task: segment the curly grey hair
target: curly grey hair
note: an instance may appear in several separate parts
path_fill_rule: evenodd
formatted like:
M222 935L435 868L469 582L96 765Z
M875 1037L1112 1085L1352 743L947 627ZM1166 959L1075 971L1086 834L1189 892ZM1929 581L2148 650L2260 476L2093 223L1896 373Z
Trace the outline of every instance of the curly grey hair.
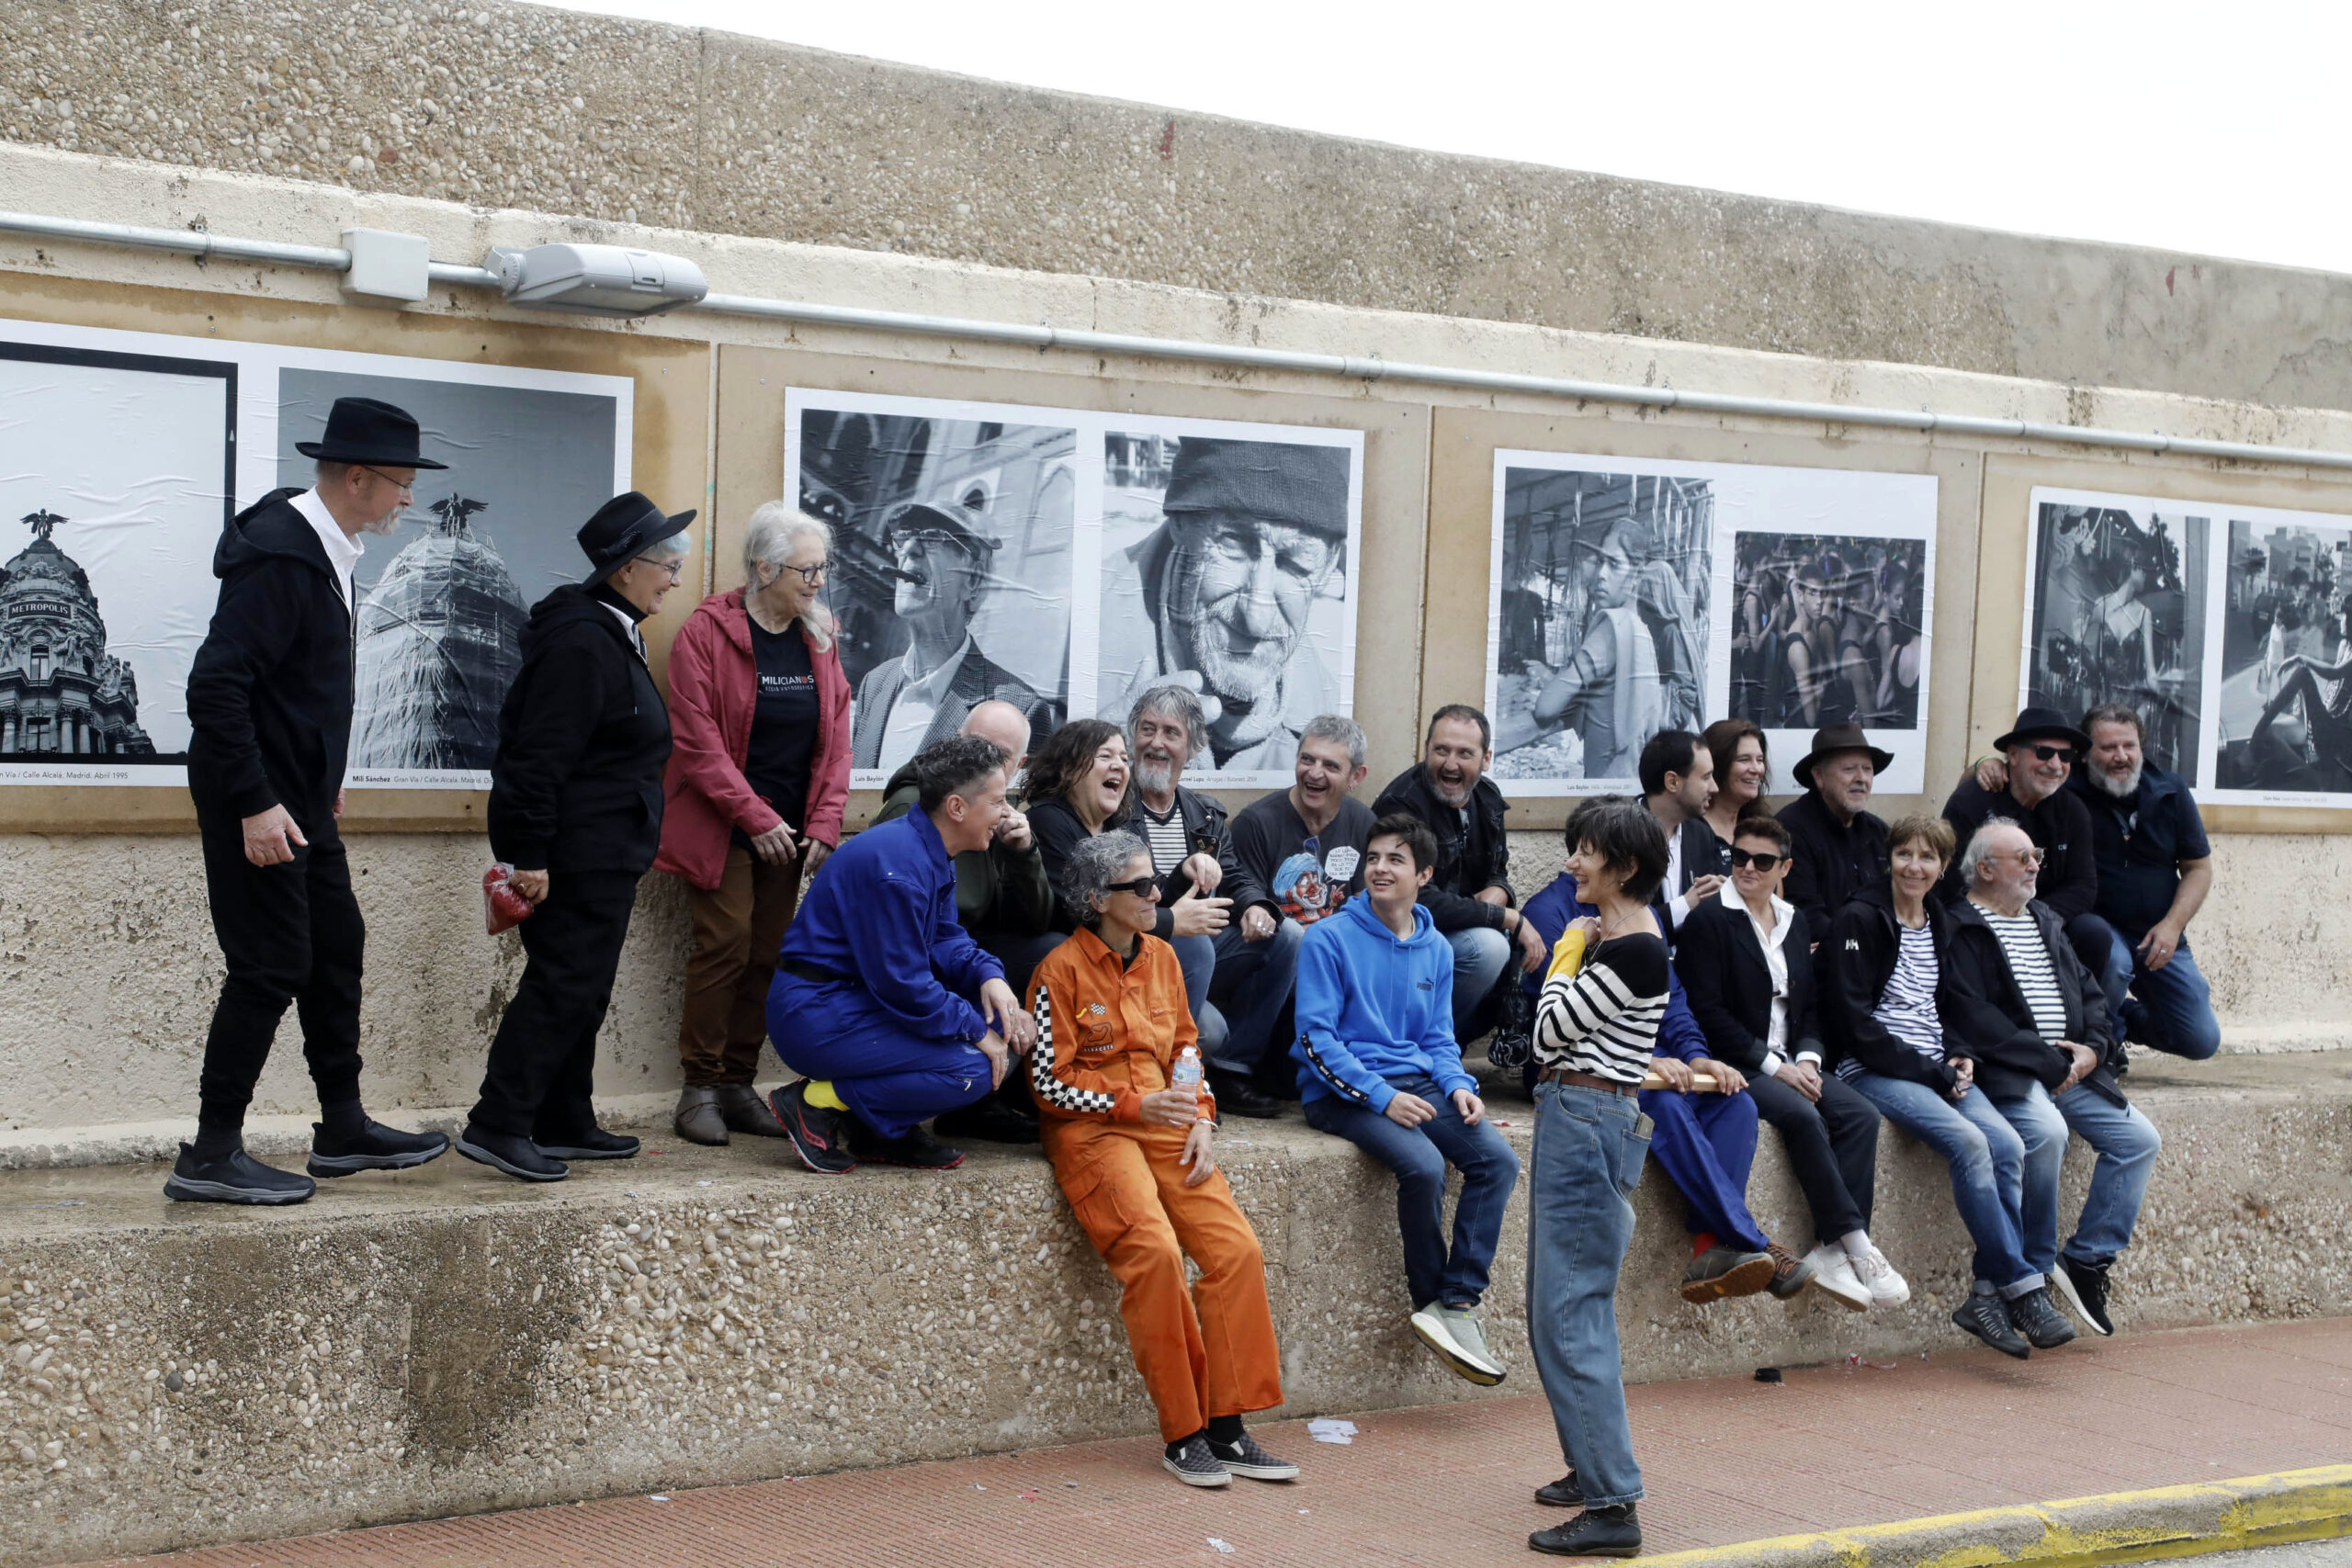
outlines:
M1082 923L1090 929L1099 928L1102 914L1097 902L1112 884L1119 881L1129 862L1139 856L1149 862L1149 849L1140 838L1125 831L1109 831L1085 839L1071 852L1061 875L1062 892Z

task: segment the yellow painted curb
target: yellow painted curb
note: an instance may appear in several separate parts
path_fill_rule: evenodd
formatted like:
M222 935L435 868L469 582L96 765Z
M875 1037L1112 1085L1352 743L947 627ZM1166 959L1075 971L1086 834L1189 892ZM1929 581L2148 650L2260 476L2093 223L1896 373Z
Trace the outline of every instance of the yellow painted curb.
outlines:
M1999 1568L2030 1563L2035 1568L2077 1568L2352 1535L2352 1463L2192 1484L1929 1517L1643 1557L1652 1568Z

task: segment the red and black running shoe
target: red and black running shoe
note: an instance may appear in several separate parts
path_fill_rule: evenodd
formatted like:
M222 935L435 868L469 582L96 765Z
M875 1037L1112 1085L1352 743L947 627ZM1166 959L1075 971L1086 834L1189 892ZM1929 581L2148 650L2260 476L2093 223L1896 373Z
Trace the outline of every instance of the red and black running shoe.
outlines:
M855 1168L857 1161L849 1149L844 1134L851 1118L840 1111L809 1105L806 1096L809 1079L802 1078L774 1091L769 1105L798 1156L809 1170L822 1174L843 1174Z

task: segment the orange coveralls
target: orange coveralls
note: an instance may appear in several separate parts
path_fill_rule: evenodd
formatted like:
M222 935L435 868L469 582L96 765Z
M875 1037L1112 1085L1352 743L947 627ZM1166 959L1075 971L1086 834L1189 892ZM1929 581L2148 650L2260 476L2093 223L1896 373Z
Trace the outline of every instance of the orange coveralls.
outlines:
M1080 930L1040 963L1033 977L1033 1009L1039 1033L1031 1064L1046 1152L1077 1218L1123 1288L1121 1311L1136 1366L1158 1409L1163 1439L1172 1443L1204 1429L1209 1417L1254 1412L1283 1404L1278 1357L1259 1241L1219 1170L1198 1186L1185 1187L1188 1168L1179 1163L1189 1129L1147 1124L1140 1120L1140 1096L1168 1088L1174 1056L1197 1039L1177 957L1166 942L1143 934L1135 961L1126 964L1091 931ZM1184 1253L1203 1269L1195 1294L1186 1293ZM1203 1086L1201 1111L1213 1115L1215 1104Z

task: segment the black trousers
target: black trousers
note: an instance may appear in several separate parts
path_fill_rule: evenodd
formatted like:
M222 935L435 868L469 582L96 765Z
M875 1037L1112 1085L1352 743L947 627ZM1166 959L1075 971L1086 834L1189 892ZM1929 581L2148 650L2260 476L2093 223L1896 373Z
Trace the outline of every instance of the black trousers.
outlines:
M552 871L548 897L518 928L526 958L526 970L495 1035L472 1122L489 1131L558 1144L594 1128L593 1075L597 1034L606 1015L640 873Z
M306 1060L322 1105L341 1104L359 1099L359 1023L365 929L354 894L346 852L340 842L297 849L291 863L258 867L245 858L241 820L199 814L199 831L213 925L228 972L211 1021L199 1082L200 1122L210 1129L239 1129L288 1002L297 1006Z
M1841 1079L1825 1073L1817 1104L1775 1077L1755 1076L1748 1084L1761 1119L1777 1129L1811 1212L1818 1241L1830 1245L1852 1230L1867 1230L1874 1199L1874 1174L1880 1115L1874 1105Z

